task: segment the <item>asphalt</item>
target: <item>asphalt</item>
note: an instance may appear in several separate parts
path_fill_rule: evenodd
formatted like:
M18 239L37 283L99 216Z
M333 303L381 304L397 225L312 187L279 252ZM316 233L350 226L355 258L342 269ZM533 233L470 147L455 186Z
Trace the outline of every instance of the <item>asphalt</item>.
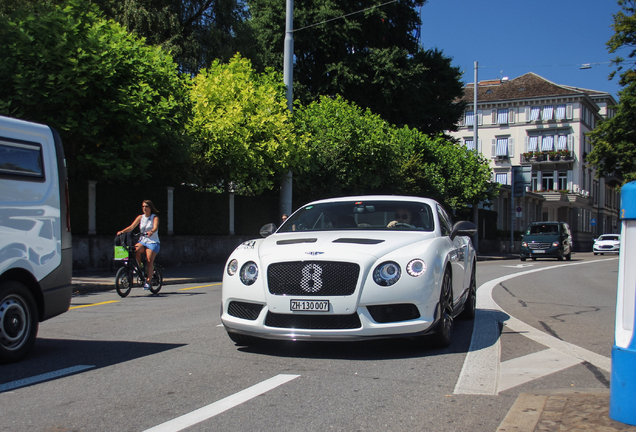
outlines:
M569 389L521 393L496 431L497 432L539 432L584 431L601 431L605 432L624 431L636 432L636 427L609 419L609 389ZM209 265L175 267L163 266L164 285L192 283L206 283L221 282L225 264L207 264ZM81 295L89 292L115 290L115 270L79 271L73 273L74 295ZM493 260L507 260L518 259L518 255L511 254L478 256L478 261Z

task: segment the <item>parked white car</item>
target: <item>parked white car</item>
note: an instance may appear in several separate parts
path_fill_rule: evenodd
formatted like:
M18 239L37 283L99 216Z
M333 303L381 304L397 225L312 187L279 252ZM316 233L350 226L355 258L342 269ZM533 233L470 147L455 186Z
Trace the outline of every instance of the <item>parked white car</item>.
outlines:
M476 295L475 269L476 255L470 238L476 231L475 225L465 221L453 224L443 207L432 199L394 196L357 196L315 201L300 208L277 229L273 224L266 225L261 232L266 238L244 242L229 257L224 272L222 292L222 321L230 338L239 345L247 345L263 339L331 341L345 341L392 337L410 337L438 346L450 345L453 319L461 314L467 318L474 318Z
M593 250L594 255L598 254L602 255L606 253L619 253L620 249L620 234L604 234L599 237L594 241Z

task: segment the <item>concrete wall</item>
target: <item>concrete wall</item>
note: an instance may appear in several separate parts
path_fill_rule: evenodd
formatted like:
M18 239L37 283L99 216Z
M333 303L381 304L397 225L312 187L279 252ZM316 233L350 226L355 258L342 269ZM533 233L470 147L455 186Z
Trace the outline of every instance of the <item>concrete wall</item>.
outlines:
M161 241L161 249L156 261L166 267L199 264L224 263L235 248L243 242L255 238L252 236L162 236ZM104 236L96 235L86 236L74 235L73 240L73 270L111 269L113 265L114 236Z

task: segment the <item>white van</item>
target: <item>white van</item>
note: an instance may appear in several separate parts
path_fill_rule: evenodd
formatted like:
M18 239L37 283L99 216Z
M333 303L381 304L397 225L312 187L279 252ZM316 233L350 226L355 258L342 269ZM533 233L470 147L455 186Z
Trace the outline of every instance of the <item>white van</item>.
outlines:
M25 357L35 343L39 323L67 311L69 307L72 293L72 244L70 224L66 167L62 143L58 133L48 126L0 116L0 364L17 361Z

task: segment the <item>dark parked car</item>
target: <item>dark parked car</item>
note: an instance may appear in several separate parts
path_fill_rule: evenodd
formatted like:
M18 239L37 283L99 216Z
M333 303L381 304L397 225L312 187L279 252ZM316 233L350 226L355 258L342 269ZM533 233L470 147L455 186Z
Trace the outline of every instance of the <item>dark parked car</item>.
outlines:
M557 258L558 260L571 259L571 250L572 242L570 229L567 223L563 222L533 222L528 226L521 243L520 254L521 261L526 261L527 257L535 260L540 257L543 258Z

